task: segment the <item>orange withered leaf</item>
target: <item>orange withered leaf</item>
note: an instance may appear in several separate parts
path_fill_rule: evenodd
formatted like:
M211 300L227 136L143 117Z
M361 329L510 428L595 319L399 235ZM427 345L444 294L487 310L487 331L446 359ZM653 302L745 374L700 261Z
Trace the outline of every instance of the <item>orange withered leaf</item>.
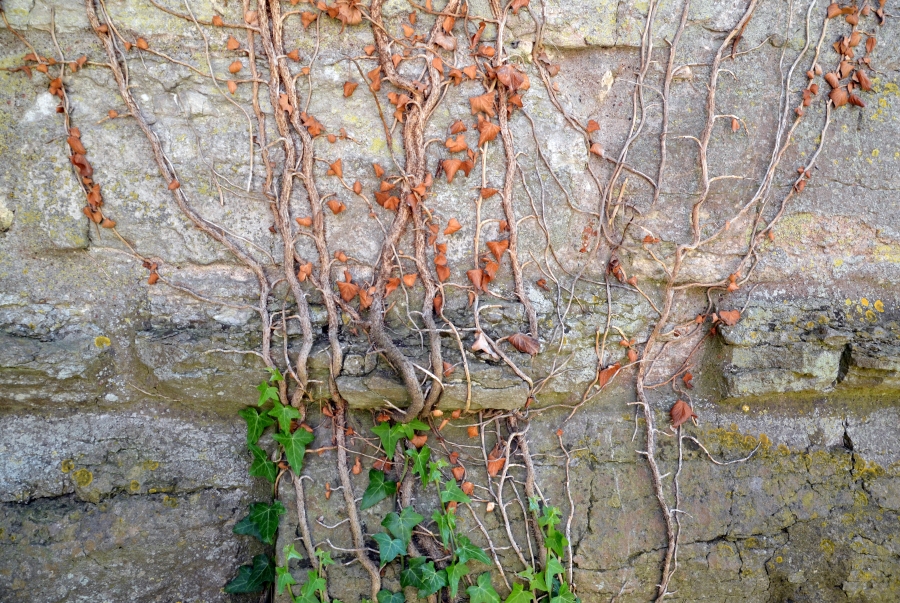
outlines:
M472 269L467 271L467 276L474 286L477 292L482 292L483 290L484 279L485 275L483 270L479 269Z
M600 128L598 122L592 119L587 122L586 130L588 133L592 133L599 130Z
M399 287L401 279L397 277L388 279L386 283L385 288L385 296L390 295L393 291Z
M530 0L513 0L510 5L510 9L511 9L514 15L516 15L520 9L529 5Z
M451 152L461 152L467 150L468 148L465 138L463 134L459 134L455 140L451 137L447 139L445 143L445 147Z
M474 438L479 436L479 431L478 426L474 425L472 425L467 428L467 433L470 438Z
M352 276L349 271L344 270L345 280L346 281L337 283L341 298L348 303L354 299L359 292L359 288L356 284L352 283Z
M727 326L735 326L740 319L741 315L740 310L731 310L729 311L719 311L718 314L719 319Z
M232 51L236 50L240 48L240 44L238 40L233 36L229 36L226 46L228 50Z
M521 333L516 333L508 337L508 341L519 351L533 356L540 352L540 343L534 338Z
M341 202L334 199L331 199L326 203L333 214L337 215L344 211L346 208L345 204Z
M355 82L348 81L344 83L343 89L343 93L345 98L350 97L358 86Z
M329 170L327 171L327 175L334 175L338 177L338 178L342 178L342 159L338 159L329 165Z
M334 253L334 258L340 262L345 263L348 261L348 257L346 255L342 250L339 250Z
M601 388L605 387L610 381L619 371L621 367L621 363L618 362L603 369L598 372L598 386Z
M317 19L318 15L317 13L309 12L301 12L301 20L304 28L307 28Z
M441 315L442 310L443 306L443 297L440 295L436 295L433 299L433 305L434 311L437 315Z
M415 273L410 273L402 276L402 280L405 286L409 288L413 287L416 281L418 275Z
M477 75L477 65L474 64L469 66L462 69L463 74L465 74L470 80L474 80Z
M448 224L444 232L445 235L450 235L460 230L462 227L456 218L451 218L448 222Z
M304 282L312 273L312 262L308 262L298 267L297 277L300 282Z
M143 38L141 37L136 40L135 45L140 49L145 50L149 49L149 45L148 42Z
M469 98L472 116L480 112L486 114L490 117L494 117L496 114L494 110L495 92L489 92L482 95Z
M464 478L465 474L465 468L459 464L458 466L454 466L451 470L451 472L456 480L460 481Z
M230 64L228 69L230 73L235 74L236 74L241 71L242 67L242 65L241 61L237 60Z
M454 177L457 172L461 168L463 163L462 160L456 159L447 159L442 161L442 166L445 173L447 177L447 182L452 183Z
M211 21L213 26L220 26L218 27L224 26L224 22L220 16L218 15L214 15Z
M282 110L292 114L293 108L289 101L288 95L283 93L279 95L279 105Z
M297 217L295 219L300 226L309 227L312 225L312 218L310 217Z
M686 372L682 377L683 382L685 386L689 389L693 389L692 381L693 377L692 373L688 372Z
M507 63L496 70L495 73L498 81L506 87L515 92L518 90L527 90L530 85L527 75L521 71L513 64Z
M449 278L450 274L450 269L445 265L436 265L435 269L440 282L445 282Z
M483 146L486 142L494 140L500 132L500 126L492 123L488 120L479 120L476 128L480 133L478 146Z
M486 242L486 245L494 256L499 262L504 254L509 248L509 240L503 240L501 241L490 241Z
M604 150L602 146L598 143L593 143L590 148L590 153L598 156L599 157L604 157Z
M466 481L462 483L460 487L464 494L471 496L474 492L474 483Z
M731 127L733 132L736 132L740 130L740 123L736 118L732 118Z
M169 184L167 188L171 191L176 190L180 187L180 183L177 179L173 179Z
M229 91L232 95L236 93L237 89L237 84L235 81L231 80L227 80L226 84Z
M670 415L673 428L677 428L687 422L699 417L687 403L679 399L675 403L670 410Z
M372 166L374 171L377 178L381 178L382 176L385 172L383 168L377 163L373 163Z

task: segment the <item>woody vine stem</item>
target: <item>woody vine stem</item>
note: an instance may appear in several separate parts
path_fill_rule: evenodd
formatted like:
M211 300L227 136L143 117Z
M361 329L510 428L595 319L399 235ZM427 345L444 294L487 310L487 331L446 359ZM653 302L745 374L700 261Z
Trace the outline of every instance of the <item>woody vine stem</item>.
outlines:
M788 45L781 49L777 127L757 189L721 220L705 218L704 208L717 194L715 183L747 178L739 174L712 174L709 145L723 125L734 136L747 132L742 116L718 113L717 94L728 63L757 50L740 44L759 2L749 0L702 68L706 73L703 128L695 134L670 132L673 82L686 70L679 46L690 17L690 0L684 0L676 30L664 49L655 48L658 1L650 1L640 39L639 63L633 73L630 128L616 151L608 152L595 140L602 123L574 114L554 78L559 72L542 40L546 18L544 2L489 0L490 14L476 15L465 0L415 4L406 18L387 23L381 1L338 0L289 10L279 0L243 0L242 23L198 19L188 0L178 8L151 1L159 9L190 24L203 42L205 61L195 66L157 51L138 33L120 29L102 0L85 0L85 11L105 56L72 60L64 56L51 27L55 56L42 57L22 34L16 34L29 51L17 71L47 74L50 93L58 96L72 169L85 194L85 217L112 235L149 271L148 286L169 286L209 304L224 303L167 277L163 258L146 257L118 231L81 138L67 91L79 69L109 69L115 80L125 111L110 111L109 119L132 119L145 137L161 178L181 214L256 276L262 346L255 353L273 377L260 391L273 400L278 421L285 420L274 481L289 478L296 492L301 543L320 580L327 578L326 562L312 539L301 472L290 453L313 400L308 364L316 338L309 299L324 305L330 370L322 412L331 419L333 448L355 557L371 578L370 600L382 602L381 568L370 555L351 476L360 472L361 458L372 458L381 476L411 459L422 461L399 479L398 513L412 512L416 477L439 486L447 466L462 495L448 485L441 493L443 514L436 511L437 533L419 528L403 543L408 559L432 559L448 582L467 551L450 518L462 500L488 543L485 561L494 564L507 591L522 592L498 553L509 548L526 572L540 568L575 592L571 529L577 509L567 480L572 454L557 431L569 508L563 531L542 495L528 441L530 417L556 407L541 404L542 391L567 369L566 319L588 290L605 294L606 312L596 331L597 375L569 411L567 421L621 375L634 375L636 453L645 457L667 540L655 600L667 597L677 564L683 513L679 477L685 438L719 464L683 425L697 417L690 404L691 369L704 342L742 318L738 300L791 200L808 185L836 110L846 105L866 106L858 92L872 89L868 73L876 41L873 27L885 21L883 3L820 7L812 0L803 16L804 45L788 65ZM278 261L254 243L203 216L185 190L174 165L134 95L130 71L142 52L206 79L247 118L247 192L256 184L270 210L282 257ZM345 179L342 160L322 157L338 137L309 113L324 20L371 30L372 43L344 61L364 77L387 141L392 166L372 165L379 187L371 193ZM543 150L528 106L529 68L510 57L505 44L511 14L534 22L529 62L543 94L561 115L572 140L584 145L592 197L575 201ZM347 423L349 407L338 386L347 334L363 335L404 384L410 402L404 409L390 403L378 416L380 445L354 433ZM689 217L684 240L664 240L645 225L644 215L659 206L670 183L668 151L675 144L696 147L697 187L683 192ZM507 368L526 383L530 392L516 411L474 411L468 356L476 353ZM463 225L433 209L439 182L474 175L471 262L464 266L448 267L448 244ZM372 226L366 234L380 237L380 254L371 266L348 257L328 235L348 206L326 187L338 183L345 201L366 206ZM566 207L587 223L578 266L566 261L550 235L553 204ZM468 125L459 118L435 141L432 119L465 80L482 88L468 100L479 142L469 148ZM817 146L801 166L783 166L795 133L816 103L824 107ZM692 260L726 240L746 243L717 277L700 282L687 277ZM616 296L638 297L653 311L650 326L640 342L614 324ZM482 311L494 304L522 307L520 330L495 334L481 322ZM457 353L466 381L466 404L447 417L439 405ZM491 535L470 506L476 472L484 481L484 501L502 517L503 534ZM394 307L405 308L404 326L420 337L427 352L423 361L395 338L388 317ZM463 420L480 444L462 450L440 434L447 420ZM633 165L632 150L658 126L657 164ZM212 60L220 29L228 30L229 76L217 76ZM423 432L431 432L451 463L426 469ZM531 283L554 296L556 317L539 317L529 293ZM513 120L537 142L531 168L516 147ZM313 37L315 50L308 57L288 48L285 31ZM659 449L673 436L679 463L666 473L661 467ZM642 282L625 272L641 258L659 269ZM525 362L542 350L553 357L548 371L537 375ZM524 257L522 232L543 241L543 252ZM665 55L661 87L647 83L651 65ZM507 269L512 282L507 298L493 281ZM240 87L251 87L249 109L232 98ZM311 239L316 257L302 258L298 240ZM288 322L299 324L299 341L289 347ZM473 599L490 585L467 578ZM606 274L602 282L584 276L592 265ZM656 427L666 411L672 420L672 432ZM343 96L359 94L357 81L346 82ZM516 520L524 520L525 543L517 541ZM614 342L623 347L627 360L615 360ZM215 176L218 191L238 189ZM827 44L830 22L842 30ZM449 298L464 300L447 311Z

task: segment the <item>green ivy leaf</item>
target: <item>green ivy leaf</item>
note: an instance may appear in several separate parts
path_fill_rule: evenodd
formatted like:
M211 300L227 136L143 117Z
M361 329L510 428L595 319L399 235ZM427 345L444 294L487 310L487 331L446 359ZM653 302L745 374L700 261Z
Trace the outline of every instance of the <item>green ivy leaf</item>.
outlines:
M568 541L562 533L557 530L551 528L547 531L549 532L545 540L546 546L555 553L558 557L562 558L564 555L564 548L568 545Z
M317 549L315 552L316 557L318 558L319 562L322 567L326 567L335 564L335 561L331 557L330 552L325 550Z
M405 598L403 593L399 592L395 593L385 589L382 589L377 595L377 599L378 603L405 603Z
M276 569L276 584L277 594L282 594L283 590L287 587L290 594L290 586L297 583L291 574L287 566L278 566Z
M383 448L388 457L392 457L397 443L403 436L402 425L396 425L392 426L386 421L380 423L371 429L380 439Z
M360 509L364 510L373 506L387 497L396 493L397 487L396 482L386 480L384 472L373 469L369 470L369 484L364 493L362 499Z
M406 554L406 547L403 541L396 538L392 538L390 534L382 532L377 533L372 536L379 546L380 562L382 568L397 557Z
M528 581L530 590L535 592L540 591L548 591L542 573L535 574L534 568L529 566L524 570L515 575L521 578Z
M548 587L552 586L554 577L563 573L565 569L558 559L552 555L548 555L546 566L544 572L544 586ZM550 588L543 588L548 592L550 592Z
M447 585L446 572L443 570L436 570L433 560L421 566L419 573L419 577L420 585L418 593L420 598L424 598L435 593L443 587Z
M427 483L435 483L439 484L442 479L441 469L450 465L449 463L443 459L439 459L436 461L429 462L429 467Z
M552 527L560 523L561 519L561 514L559 508L550 506L544 507L542 516L539 518L538 522L541 527L545 527L549 526Z
M421 568L426 562L426 557L414 557L407 560L407 566L401 570L399 577L401 587L405 588L407 587L420 588L422 584L420 578Z
M430 426L417 419L414 419L409 422L404 424L399 424L398 426L402 434L409 439L415 438L415 431L426 431L430 430Z
M272 409L266 414L277 419L281 432L285 434L289 434L291 420L301 417L299 412L295 407L282 405L278 400L276 400Z
M485 564L490 564L490 559L484 550L472 544L468 537L461 535L457 535L457 549L455 551L460 563L465 563L471 560L475 560Z
M301 588L301 598L307 598L313 600L320 600L316 595L317 592L324 592L326 585L326 580L318 575L318 573L314 570L309 570L307 573L308 580Z
M410 449L406 449L406 454L412 461L414 474L418 475L421 479L423 488L427 487L427 480L429 476L428 467L428 463L430 459L430 455L431 451L428 445L424 445L420 450Z
M249 472L251 476L267 478L266 479L274 484L277 474L277 467L274 462L270 461L266 451L255 445L248 445L253 456L253 460Z
M276 382L284 380L282 375L277 367L266 367L265 371L268 371L270 376L269 378L269 382Z
M256 444L265 429L274 423L274 420L265 414L261 414L255 409L250 406L239 411L239 415L244 418L247 424L247 444Z
M394 512L387 515L381 524L384 527L395 537L401 540L405 546L409 544L413 529L417 525L425 518L417 513L410 507L406 507L398 514Z
M286 510L280 501L274 501L272 505L261 503L251 503L249 514L234 526L233 531L236 534L255 536L264 543L271 545L279 523L280 515L284 514Z
M534 603L534 594L531 590L525 591L523 585L519 583L514 583L512 590L503 603Z
M285 457L294 473L299 476L303 466L303 461L307 445L313 442L315 436L304 429L298 429L291 434L281 433L272 435L273 439L284 447Z
M451 535L455 532L456 526L456 518L454 514L448 513L443 513L438 510L435 510L431 518L437 523L441 536L444 547L449 549L450 547Z
M486 572L479 575L476 584L468 587L466 592L470 595L470 603L500 603L500 599L498 594L493 587L491 583L490 572Z
M472 501L461 489L456 483L455 481L448 481L445 486L445 489L440 492L441 502L445 504L453 501L464 504Z
M271 386L266 382L262 382L257 386L257 390L261 393L257 405L262 406L267 401L271 399L277 401L279 400L277 388Z
M283 550L285 559L285 564L288 564L292 559L302 560L303 558L301 554L297 551L294 544L290 544L285 546Z
M252 561L252 565L245 565L240 567L238 571L238 575L224 587L226 593L234 594L241 593L254 593L262 590L269 583L274 581L275 577L275 566L272 560L266 555L261 554L254 557Z
M463 561L459 563L448 565L446 570L448 585L450 590L451 598L455 599L458 592L458 585L461 578L467 574L470 571Z
M549 603L579 603L580 599L573 594L570 590L568 584L562 582L559 590L559 594L551 599Z

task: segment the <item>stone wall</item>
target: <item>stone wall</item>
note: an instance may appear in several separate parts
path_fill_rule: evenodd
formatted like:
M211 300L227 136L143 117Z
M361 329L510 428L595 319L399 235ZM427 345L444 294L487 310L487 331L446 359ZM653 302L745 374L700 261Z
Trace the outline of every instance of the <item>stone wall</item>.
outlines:
M48 76L15 71L29 50L9 29L0 29L0 601L246 601L257 599L224 594L221 587L263 547L231 531L250 503L273 495L262 480L250 478L240 409L254 402L264 376L256 276L180 212L153 161L151 145L127 113L82 3L8 0L2 4L9 24L44 56L58 57L51 30L67 60L86 55L86 66L65 77L72 124L78 127L119 236L95 226L82 213L86 198L70 163L59 99L48 93ZM676 388L653 389L652 405L661 431L676 397L686 397L700 417L684 429L706 447L684 440L680 476L678 568L669 587L672 601L896 601L900 592L900 36L895 18L863 20L865 31L878 31L865 107L830 109L822 92L809 107L789 140L764 201L731 225L735 236L724 236L690 257L676 283L720 283L747 251L752 219L771 220L789 197L771 236L754 251L750 279L730 294L722 288L680 294L654 379L677 372ZM469 438L466 427L496 411L520 411L543 499L561 508L569 526L574 583L583 602L653 600L667 541L643 448L643 419L634 413L636 365L626 367L601 391L591 387L598 370L598 348L604 330L602 366L628 362L620 336L645 342L655 324L667 276L640 241L646 236L661 238L657 253L669 258L678 242L690 241L691 202L701 189L696 146L707 119L709 65L748 5L692 1L668 98L668 172L658 183L662 94L670 46L684 5L680 1L657 5L644 89L644 118L632 109L645 43L641 39L650 3L536 0L506 21L505 51L532 81L510 120L519 165L514 198L526 295L538 314L542 352L532 358L505 345L502 349L534 381L534 388L504 362L473 350L475 323L465 280L472 259L481 166L450 184L437 175L428 211L444 226L455 217L463 229L441 239L453 274L445 287L444 314L461 333L442 325L443 357L457 368L446 377L439 410L469 409L432 438L457 449L478 484L492 483L481 463L483 442ZM108 0L104 3L121 36L148 40L150 50L126 53L130 87L196 211L235 235L264 267L273 287L269 311L295 310L278 268L284 262L281 241L270 230L272 223L250 83L229 94L223 80L249 77L245 56L225 50L228 35L246 43L241 29L203 26L210 51L192 21L161 11L148 1ZM708 164L714 181L700 217L711 230L754 196L804 89L826 7L762 0L720 72ZM389 89L370 94L354 61L367 65L368 24L346 27L322 14L311 29L289 19L284 36L302 60L291 67L312 64L312 77L297 80L308 110L329 133L348 135L331 142L316 138L314 168L321 193L334 193L348 208L337 216L326 213L329 253L344 251L355 282L371 282L391 212L373 209L325 173L339 157L347 182L360 181L364 191L378 190L370 163L402 163L400 124L389 143L378 111L390 127ZM324 497L324 484L337 485L330 419L318 409L329 398L329 342L322 293L306 288L316 335L310 361L309 418L320 452L305 461L306 507L315 545L332 548L331 597L352 603L370 595L348 531L338 525L348 516L342 496ZM409 404L408 394L393 368L345 312L339 339L345 356L336 385L350 406L349 427L369 438L376 409ZM635 118L643 121L613 195L624 206L610 220L623 233L618 257L647 296L606 273L612 249L602 239L596 182L606 184ZM482 301L478 325L495 339L526 329L526 316L506 264ZM426 132L428 166L435 173L449 124L461 118L474 149L469 98L485 91L479 81L449 87ZM388 298L387 324L395 341L421 367L429 367L427 344L415 326L424 293L416 286ZM478 544L486 544L474 516L487 527L509 576L523 568L481 489L471 512L460 513L460 527ZM243 22L239 2L165 3L173 12L192 9L202 23L219 14L227 23ZM560 67L555 92L542 85L532 54L538 22L549 62ZM295 320L273 335L273 358L296 358L301 330ZM692 317L717 309L741 309L741 321L709 331L710 323L689 333ZM276 492L289 511L277 549L295 537L295 493L285 478ZM499 238L500 196L483 201L481 241ZM659 433L657 455L664 475L679 469L677 438ZM485 182L498 187L504 178L500 140L486 147ZM831 46L847 27L842 17L830 21L820 51L826 71L837 62ZM273 163L284 161L264 84L260 96ZM598 158L560 110L584 125L591 118L601 126L591 139L604 149ZM360 514L367 534L392 510L389 500ZM384 17L397 31L413 6L390 0ZM817 157L803 193L789 195L800 166ZM158 261L164 281L151 286L137 255ZM310 237L297 236L297 257L316 262ZM785 91L784 80L799 52L805 56ZM518 535L525 508L508 507ZM470 2L470 13L490 15L489 3ZM366 472L352 477L357 496L366 488ZM294 216L304 215L305 197L291 198ZM436 502L427 496L414 500L424 515ZM468 65L464 35L453 57ZM351 439L352 452L370 454L362 438ZM227 65L242 57L244 69L237 77ZM343 278L344 265L335 265L329 282ZM345 99L345 80L361 84ZM484 41L496 41L496 27L485 29ZM397 589L389 567L384 582Z

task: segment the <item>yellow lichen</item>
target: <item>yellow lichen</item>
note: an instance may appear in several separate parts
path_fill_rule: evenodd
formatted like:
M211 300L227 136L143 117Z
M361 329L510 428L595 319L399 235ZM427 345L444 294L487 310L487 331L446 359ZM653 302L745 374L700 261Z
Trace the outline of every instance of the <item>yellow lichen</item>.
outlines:
M111 345L111 341L108 337L104 336L99 336L94 339L94 343L97 348L103 348L107 347Z
M87 469L83 468L76 471L72 474L76 484L80 487L85 487L91 484L93 480L92 472Z
M75 467L74 461L70 459L67 459L61 462L60 468L63 473L68 473Z

